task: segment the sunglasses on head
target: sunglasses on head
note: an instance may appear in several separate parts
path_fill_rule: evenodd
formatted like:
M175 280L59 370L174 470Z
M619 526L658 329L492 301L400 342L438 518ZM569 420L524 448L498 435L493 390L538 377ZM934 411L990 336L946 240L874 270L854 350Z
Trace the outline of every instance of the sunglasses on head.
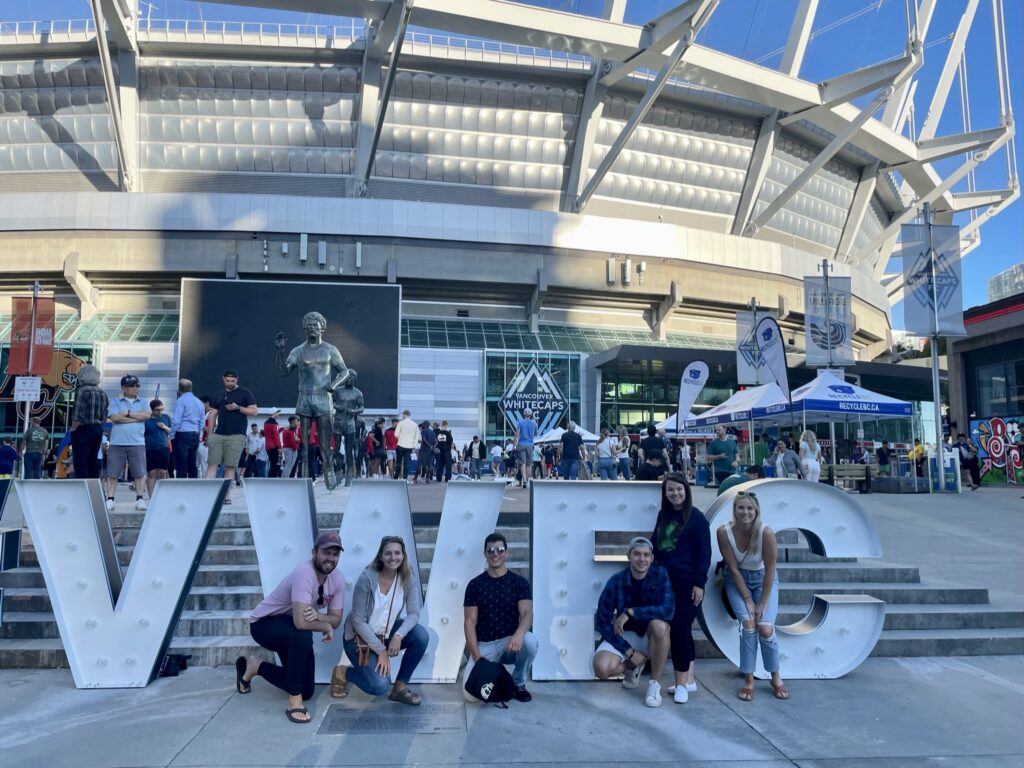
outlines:
M486 553L490 555L497 554L504 554L507 550L505 546L495 546L493 547L487 547L485 550Z
M746 491L737 491L736 497L747 497L756 499L757 497L756 492Z
M316 604L318 608L323 608L325 604L324 586L321 584L318 588L318 595Z
M381 541L382 545L394 543L401 544L404 548L404 539L399 536L384 536Z

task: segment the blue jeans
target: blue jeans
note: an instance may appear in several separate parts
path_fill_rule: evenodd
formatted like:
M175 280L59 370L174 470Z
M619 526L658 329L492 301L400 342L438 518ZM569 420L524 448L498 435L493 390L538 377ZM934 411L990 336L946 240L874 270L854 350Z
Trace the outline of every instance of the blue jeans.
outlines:
M25 479L33 479L37 480L41 478L43 455L41 452L26 452L23 457L24 461L24 475Z
M620 456L618 459L618 471L623 480L631 480L630 465L630 461L628 456Z
M481 475L481 459L471 458L470 461L470 470L469 474L471 479L479 479Z
M516 686L524 686L528 669L531 665L539 649L539 643L535 635L531 632L527 632L524 637L523 645L520 651L513 653L506 648L510 637L501 638L491 641L479 642L478 647L481 657L497 663L515 665L511 676Z
M173 463L176 478L198 478L197 457L197 451L200 440L199 432L178 432L172 441Z
M599 476L600 480L616 480L616 460L611 457L602 457L598 459L599 469Z
M560 464L560 474L563 479L573 480L577 479L579 464L579 459L563 459Z
M422 625L417 624L402 638L401 647L404 652L397 677L398 681L406 684L410 682L413 673L426 651L430 639L426 630ZM381 676L376 671L377 655L371 651L369 663L365 666L353 666L348 669L346 679L368 695L377 696L386 694L391 685L390 677ZM353 662L357 657L356 642L354 637L344 641L344 648L349 660Z
M779 648L774 625L778 610L777 573L767 604L766 610L757 627L772 627L772 632L768 638L759 635L756 629L748 630L742 626L742 620L749 616L739 589L733 581L731 571L726 567L725 574L725 585L728 598L734 613L740 621L740 670L745 674L752 674L755 668L758 643L760 644L763 664L766 672L779 672ZM763 594L764 569L754 570L740 570L748 592L756 605L760 602Z

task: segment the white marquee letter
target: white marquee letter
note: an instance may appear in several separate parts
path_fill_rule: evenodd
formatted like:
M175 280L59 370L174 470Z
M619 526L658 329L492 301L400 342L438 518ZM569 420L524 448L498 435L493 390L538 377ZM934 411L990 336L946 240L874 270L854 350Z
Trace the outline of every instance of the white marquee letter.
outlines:
M77 688L143 687L156 678L227 491L227 480L180 480L159 483L146 513L126 576L122 579L110 521L97 480L69 480L61 481L18 481L17 489Z

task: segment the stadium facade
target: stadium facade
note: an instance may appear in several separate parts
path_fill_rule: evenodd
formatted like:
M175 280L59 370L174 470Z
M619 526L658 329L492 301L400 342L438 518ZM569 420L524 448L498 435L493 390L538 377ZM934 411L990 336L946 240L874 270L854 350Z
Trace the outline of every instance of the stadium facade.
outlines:
M672 414L680 368L701 353L714 364L704 403L720 402L735 386L735 317L753 298L777 316L789 344L797 384L814 374L801 368L804 275L820 274L822 260L852 281L856 373L900 396L926 400L927 381L900 383L870 362L891 346L891 304L901 297L900 281L885 274L900 228L928 201L942 223L965 211L979 211L963 229L963 251L977 245L981 223L1017 199L1018 185L990 193L951 190L1013 138L1012 115L980 130L936 137L936 119L915 132L907 118L934 2L911 21L905 54L821 84L798 78L817 3L800 3L779 70L727 56L696 42L718 1L689 0L643 27L622 23L622 0L609 0L605 19L591 18L495 0L305 0L277 5L293 10L345 14L353 21L334 28L201 22L140 22L130 0L93 0L93 22L5 25L0 34L0 309L7 328L10 300L37 280L58 299L58 339L66 350L51 377L54 429L60 429L68 376L84 359L98 362L111 382L127 369L143 375L146 391L174 392L180 283L183 277L398 283L402 288L400 404L421 415L448 417L460 439L480 430L492 439L507 433L498 402L519 370L534 361L556 376L571 416L586 426L645 422ZM954 171L940 177L935 162L965 155ZM932 102L941 114L950 85L939 82ZM237 312L272 313L291 308L243 305ZM238 369L272 363L266 360L230 361ZM955 41L946 67L959 64ZM415 32L409 23L448 34ZM98 47L96 25L108 31Z

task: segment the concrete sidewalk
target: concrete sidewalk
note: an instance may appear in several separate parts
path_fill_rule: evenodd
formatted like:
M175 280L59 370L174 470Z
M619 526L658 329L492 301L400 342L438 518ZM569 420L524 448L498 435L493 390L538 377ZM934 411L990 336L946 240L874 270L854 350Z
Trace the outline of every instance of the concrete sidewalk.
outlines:
M332 701L323 686L311 703L312 725L295 725L284 719L284 695L257 678L250 696L235 694L233 668L191 668L178 678L162 679L143 690L75 690L67 670L0 672L0 752L4 768L130 768L156 766L382 766L386 765L459 766L509 765L528 766L581 765L768 766L908 768L939 765L996 768L1024 765L1024 736L1020 727L1024 710L1024 657L983 657L934 659L871 659L842 680L790 682L791 700L774 701L766 683L759 683L752 704L735 698L741 679L729 662L698 662L699 690L686 705L674 705L669 695L660 709L646 708L642 700L644 688L627 692L617 683L532 683L533 703L511 703L508 710L464 702L456 685L414 686L424 697L424 708L447 703L465 732L426 734L390 731L320 736L317 731ZM378 713L419 714L406 706L353 693L343 706Z

